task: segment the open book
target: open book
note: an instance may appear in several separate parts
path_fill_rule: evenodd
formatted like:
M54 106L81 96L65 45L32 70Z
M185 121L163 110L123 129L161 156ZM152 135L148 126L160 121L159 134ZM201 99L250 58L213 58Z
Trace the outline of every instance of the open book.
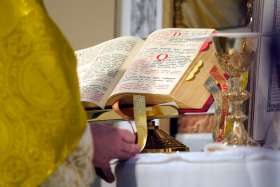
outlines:
M175 102L179 108L188 108L199 109L203 107L208 100L210 95L204 86L204 83L209 76L209 71L217 62L214 51L214 47L208 39L200 36L210 36L214 29L185 29L171 28L169 29L162 29L154 32L145 40L135 37L122 37L107 41L96 46L80 50L76 52L78 63L78 72L80 83L81 99L86 107L99 107L103 108L111 105L117 101L128 104L132 100L130 96L137 94L145 95L147 105L153 105L171 102Z

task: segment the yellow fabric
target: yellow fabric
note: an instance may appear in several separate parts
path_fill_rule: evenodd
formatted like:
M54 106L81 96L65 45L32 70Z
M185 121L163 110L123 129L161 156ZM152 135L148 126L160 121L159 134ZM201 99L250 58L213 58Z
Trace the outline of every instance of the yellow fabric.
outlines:
M0 187L33 187L37 186L52 173L57 167L75 147L84 131L86 122L86 116L83 110L80 102L77 75L76 74L76 60L73 51L66 41L61 33L47 15L41 1L39 0L0 0L0 104L1 108L0 117Z

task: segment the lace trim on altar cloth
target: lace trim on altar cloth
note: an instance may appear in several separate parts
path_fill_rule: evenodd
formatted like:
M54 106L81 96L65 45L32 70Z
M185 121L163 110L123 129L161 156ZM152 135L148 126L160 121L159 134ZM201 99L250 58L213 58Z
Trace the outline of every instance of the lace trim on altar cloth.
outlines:
M65 161L52 176L51 176L39 187L89 187L93 181L95 176L94 169L92 165L93 149L93 144L89 126L87 128L78 146L75 150Z

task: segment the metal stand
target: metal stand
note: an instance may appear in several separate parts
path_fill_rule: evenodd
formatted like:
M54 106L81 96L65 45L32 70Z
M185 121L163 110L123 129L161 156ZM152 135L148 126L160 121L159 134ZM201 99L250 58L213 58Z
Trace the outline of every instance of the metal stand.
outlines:
M141 151L144 153L164 153L180 151L189 151L188 147L181 143L171 136L166 133L157 126L155 126L153 119L172 118L179 116L178 110L171 106L156 106L152 107L146 107L147 117L147 122L148 127L147 140L144 149ZM114 121L123 120L122 116L121 116L116 113L111 109L106 109L102 110L87 110L88 117L88 121L93 122L110 121ZM134 111L130 108L126 110L127 114L131 114ZM130 115L128 116L134 116Z
M164 153L180 151L185 151L183 152L189 151L189 148L183 144L176 140L176 139L169 135L154 124L154 121L150 120L148 122L148 135L146 144L142 152L145 153Z

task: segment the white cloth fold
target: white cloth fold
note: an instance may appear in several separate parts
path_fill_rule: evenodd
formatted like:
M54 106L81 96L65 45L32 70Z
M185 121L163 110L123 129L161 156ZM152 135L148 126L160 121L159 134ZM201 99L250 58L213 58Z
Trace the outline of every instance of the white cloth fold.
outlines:
M266 186L273 187L280 187L280 179L278 175L280 172L280 151L257 147L240 147L238 148L231 148L223 151L209 152L189 152L185 153L179 152L167 154L167 153L140 154L126 162L114 162L112 166L116 168L117 181L112 184L102 184L101 187L113 187L117 186L126 187L137 187L141 186L150 187L158 186L165 187L179 187L183 186L194 187L238 187L262 187Z
M255 147L250 148L246 147L241 147L239 148L234 148L223 151L209 152L189 152L185 153L181 152L169 153L170 154L162 153L152 153L140 154L126 162L126 164L153 164L170 162L174 161L195 162L201 163L206 162L226 162L243 161L266 160L276 161L280 161L280 151L275 151L270 149Z

